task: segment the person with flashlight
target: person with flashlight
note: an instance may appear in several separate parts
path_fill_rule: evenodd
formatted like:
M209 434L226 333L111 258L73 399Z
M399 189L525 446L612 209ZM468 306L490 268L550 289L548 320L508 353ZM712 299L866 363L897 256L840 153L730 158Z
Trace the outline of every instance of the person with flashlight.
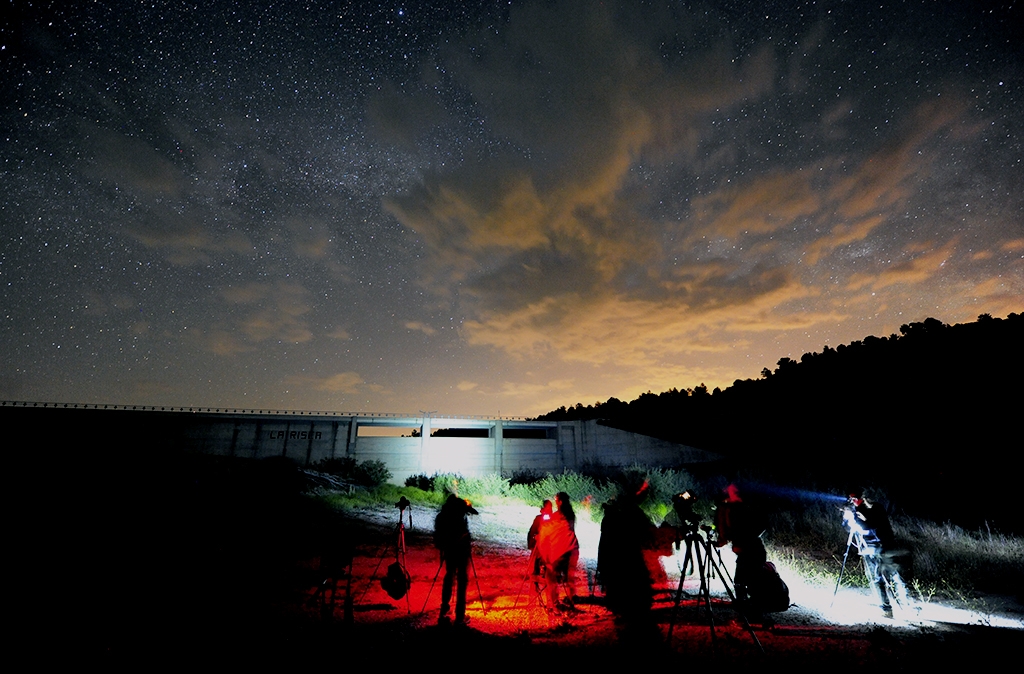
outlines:
M843 512L843 524L851 533L851 539L864 563L866 576L880 599L883 615L888 618L893 618L893 611L890 596L890 591L899 603L906 605L906 591L899 566L895 560L894 535L890 522L883 508L872 503L861 494L851 493Z

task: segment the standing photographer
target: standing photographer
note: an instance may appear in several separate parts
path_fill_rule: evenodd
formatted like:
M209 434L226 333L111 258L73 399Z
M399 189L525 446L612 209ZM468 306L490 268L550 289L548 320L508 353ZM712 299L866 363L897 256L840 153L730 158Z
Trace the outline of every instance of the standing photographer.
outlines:
M479 514L468 502L452 494L448 498L435 519L434 536L434 546L440 550L445 566L445 574L443 582L439 620L438 624L447 624L453 585L457 585L455 617L455 626L463 626L467 624L465 613L471 546L467 514Z
M734 580L737 604L745 612L752 608L758 614L756 591L757 583L767 558L765 549L761 536L766 528L763 513L750 507L742 498L736 485L730 483L725 489L716 511L716 529L718 533L717 546L721 547L730 541L736 557Z

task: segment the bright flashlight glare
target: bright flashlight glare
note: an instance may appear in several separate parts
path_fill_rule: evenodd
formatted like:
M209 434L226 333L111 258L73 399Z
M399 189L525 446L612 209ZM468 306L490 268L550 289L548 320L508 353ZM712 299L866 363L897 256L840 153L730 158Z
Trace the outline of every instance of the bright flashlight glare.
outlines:
M823 501L829 503L841 504L847 501L848 496L839 496L830 493L805 490L762 483L751 483L746 485L746 490L751 493L757 493L782 498L793 501Z
M818 613L822 619L836 625L850 626L872 624L888 626L933 627L939 624L982 625L1024 630L1024 620L1004 615L984 613L933 602L910 601L908 606L893 605L893 618L885 618L873 590L844 586L833 596L834 585L830 587L806 582L801 575L782 561L775 561L780 573L789 588L791 601L799 606Z

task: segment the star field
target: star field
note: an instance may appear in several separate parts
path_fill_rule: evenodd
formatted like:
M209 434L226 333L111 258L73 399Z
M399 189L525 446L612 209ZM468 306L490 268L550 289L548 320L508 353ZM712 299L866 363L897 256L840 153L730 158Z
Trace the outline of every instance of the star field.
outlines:
M564 405L700 384L723 387L791 357L933 317L949 323L1024 310L1024 164L1018 3L966 3L950 9L928 2L784 2L774 3L584 2L232 3L12 3L0 29L0 355L0 399L358 411L536 414Z

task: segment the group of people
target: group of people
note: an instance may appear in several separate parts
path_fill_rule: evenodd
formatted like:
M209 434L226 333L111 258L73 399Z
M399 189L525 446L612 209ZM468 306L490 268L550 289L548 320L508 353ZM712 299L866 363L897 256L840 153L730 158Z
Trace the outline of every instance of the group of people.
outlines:
M548 606L553 609L574 610L574 576L579 554L579 543L575 532L576 516L567 493L559 491L553 502L545 501L528 534L528 547L532 550L533 575L544 580L544 590ZM453 494L448 497L435 519L434 544L440 552L445 571L442 587L439 625L453 624L450 616L452 595L455 594L455 626L463 626L469 623L465 613L469 568L471 561L471 539L468 526L468 515L478 513L469 502ZM566 588L565 602L559 603L558 589L560 585Z
M654 547L659 534L641 508L647 489L646 483L637 490L629 490L604 505L597 571L609 608L619 617L634 618L648 614L653 602L652 575L644 553ZM788 606L788 591L767 559L761 538L766 526L762 510L748 505L735 485L727 485L716 505L714 529L703 527L711 544L721 547L731 543L736 559L734 582L737 607L746 616L781 610ZM547 607L552 610L574 610L574 586L580 546L576 533L576 516L567 493L559 492L553 502L545 500L527 535L527 545L531 552L531 571L539 592L542 584ZM435 545L440 551L445 567L439 623L449 625L452 593L456 592L455 625L466 625L466 594L471 547L467 515L478 513L468 502L452 494L435 519ZM885 584L902 583L890 550L891 528L883 512L861 496L852 495L843 519L865 563L865 569L882 602L883 613L893 616ZM678 551L684 541L689 546L704 542L698 531L700 519L693 510L693 496L687 492L673 497L673 506L661 528L669 532ZM565 588L565 599L559 601L559 586Z

